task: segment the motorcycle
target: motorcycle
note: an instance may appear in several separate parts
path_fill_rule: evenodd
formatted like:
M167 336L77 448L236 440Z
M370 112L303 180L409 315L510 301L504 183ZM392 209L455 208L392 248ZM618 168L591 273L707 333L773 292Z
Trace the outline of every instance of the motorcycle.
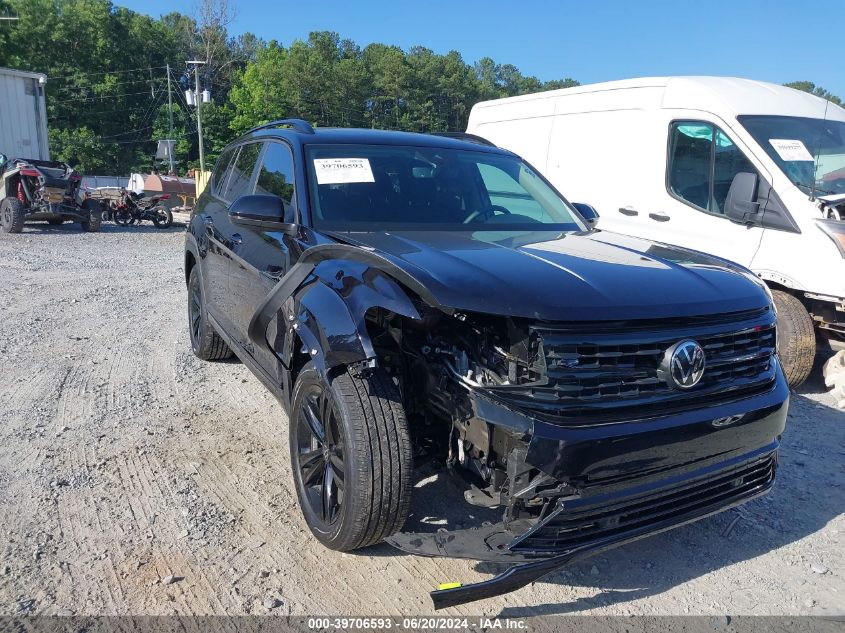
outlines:
M169 228L172 224L173 219L172 212L164 205L159 203L170 198L169 194L160 194L147 197L143 192L139 194L131 191L122 190L120 199L111 205L111 215L114 222L122 226L128 226L136 223L140 224L144 220L152 221L157 228Z

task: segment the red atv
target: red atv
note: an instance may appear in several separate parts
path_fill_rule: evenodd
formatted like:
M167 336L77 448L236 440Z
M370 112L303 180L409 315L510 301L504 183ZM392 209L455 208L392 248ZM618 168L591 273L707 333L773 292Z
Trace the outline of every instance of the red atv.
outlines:
M82 176L66 163L17 158L8 159L0 153L0 233L20 233L27 221L45 220L52 225L59 225L68 220L79 222L83 230L93 233L100 230L102 215L101 207L98 201L87 198L80 187Z

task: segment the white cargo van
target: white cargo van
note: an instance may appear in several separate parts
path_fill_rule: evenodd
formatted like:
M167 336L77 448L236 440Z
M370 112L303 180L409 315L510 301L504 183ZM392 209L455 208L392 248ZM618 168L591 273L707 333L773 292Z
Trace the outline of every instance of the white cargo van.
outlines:
M841 347L845 332L845 110L819 97L777 85L741 79L714 77L635 78L479 103L472 108L467 131L522 155L570 199L591 204L601 213L601 229L683 246L721 256L750 268L772 288L781 326L779 349L790 384L798 385L810 374L817 340Z

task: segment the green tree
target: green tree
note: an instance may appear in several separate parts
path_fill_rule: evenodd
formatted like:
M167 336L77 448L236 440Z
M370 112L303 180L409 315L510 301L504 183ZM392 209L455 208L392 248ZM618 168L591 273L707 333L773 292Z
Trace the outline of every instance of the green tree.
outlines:
M820 86L816 86L813 82L807 81L797 81L784 84L787 87L807 92L828 100L837 105L843 105L842 99Z

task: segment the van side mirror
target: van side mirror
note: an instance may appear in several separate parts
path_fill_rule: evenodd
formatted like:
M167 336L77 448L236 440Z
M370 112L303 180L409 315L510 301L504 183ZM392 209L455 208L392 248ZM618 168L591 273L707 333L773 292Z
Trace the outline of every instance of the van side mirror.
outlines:
M285 221L284 201L279 197L274 195L263 194L261 195L245 195L238 198L231 204L228 214L233 223L255 226L277 230L288 231L292 230L295 225Z
M757 223L760 203L756 201L758 178L756 174L749 172L739 172L734 176L726 198L724 212L726 217L736 222L747 224Z
M598 222L599 215L596 209L590 205L585 203L572 203L572 205L586 221L590 228L595 228Z

